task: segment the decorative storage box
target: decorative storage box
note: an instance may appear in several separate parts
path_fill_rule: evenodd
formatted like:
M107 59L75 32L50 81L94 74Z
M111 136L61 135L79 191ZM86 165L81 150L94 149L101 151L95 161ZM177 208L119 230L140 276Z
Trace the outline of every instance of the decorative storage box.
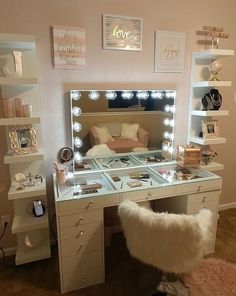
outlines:
M196 167L200 165L200 147L193 145L178 145L177 148L177 160L178 164L182 167Z

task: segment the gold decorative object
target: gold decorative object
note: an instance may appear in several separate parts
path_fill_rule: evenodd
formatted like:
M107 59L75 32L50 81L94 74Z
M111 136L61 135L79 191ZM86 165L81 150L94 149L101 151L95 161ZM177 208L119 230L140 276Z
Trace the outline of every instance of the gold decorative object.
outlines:
M11 141L10 145L14 155L30 154L38 151L36 147L37 145L36 130L30 125L17 125L12 127L9 133L10 143Z
M203 26L202 30L195 33L198 35L205 36L206 38L210 37L211 38L210 40L206 39L205 40L201 40L201 43L209 44L209 43L211 44L211 48L214 48L215 45L217 49L218 47L219 49L219 44L220 38L224 38L225 39L229 38L229 34L224 33L224 28L220 27L210 26Z
M177 148L177 160L178 164L182 167L196 167L200 165L200 147L199 147L195 145L178 145Z

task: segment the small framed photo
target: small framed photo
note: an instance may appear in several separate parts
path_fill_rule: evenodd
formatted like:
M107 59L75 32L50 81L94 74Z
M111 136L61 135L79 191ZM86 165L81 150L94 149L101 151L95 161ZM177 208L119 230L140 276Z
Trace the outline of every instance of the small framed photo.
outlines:
M134 51L142 51L142 19L134 17L132 17L113 15L103 14L103 48L106 49L127 50Z
M183 72L184 70L185 45L185 32L161 31L155 31L155 63L154 72Z
M37 152L37 145L36 130L30 125L16 125L18 126L13 126L9 132L10 144L11 147L14 155L30 154L31 153Z
M211 120L213 121L202 121L202 128L203 138L207 138L218 137L219 135L219 128L218 124L216 120Z

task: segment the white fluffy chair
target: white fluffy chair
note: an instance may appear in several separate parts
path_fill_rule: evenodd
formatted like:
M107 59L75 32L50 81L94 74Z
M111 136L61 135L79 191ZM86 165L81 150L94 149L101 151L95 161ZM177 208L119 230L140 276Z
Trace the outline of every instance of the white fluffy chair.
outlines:
M166 272L177 273L185 273L190 271L199 264L205 254L211 240L211 233L212 215L211 210L203 209L196 215L186 215L162 213L156 213L151 210L139 206L135 203L127 200L122 202L119 206L118 212L121 219L122 225L126 239L127 246L131 255L145 263L149 264ZM185 290L182 291L172 295L187 295ZM164 285L170 287L169 283ZM171 286L172 292L174 288Z

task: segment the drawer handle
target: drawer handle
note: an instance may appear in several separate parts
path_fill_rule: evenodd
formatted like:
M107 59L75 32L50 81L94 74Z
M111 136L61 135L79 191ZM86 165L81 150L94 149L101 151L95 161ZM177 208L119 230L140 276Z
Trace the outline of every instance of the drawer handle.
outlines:
M93 202L89 202L86 208L89 209L93 204Z
M201 189L202 187L200 184L197 189L198 193Z
M202 203L206 203L205 202L207 199L207 197L203 197L202 202Z
M78 238L84 234L84 231L82 229L76 237L77 238Z
M152 193L148 192L147 197L147 198L152 197Z
M79 226L79 223L80 225L83 221L83 219L79 219L79 220L76 224L75 226Z
M78 248L77 253L78 254L84 247L84 245L82 245Z
M87 281L87 278L83 278L82 281L84 283L88 282Z

